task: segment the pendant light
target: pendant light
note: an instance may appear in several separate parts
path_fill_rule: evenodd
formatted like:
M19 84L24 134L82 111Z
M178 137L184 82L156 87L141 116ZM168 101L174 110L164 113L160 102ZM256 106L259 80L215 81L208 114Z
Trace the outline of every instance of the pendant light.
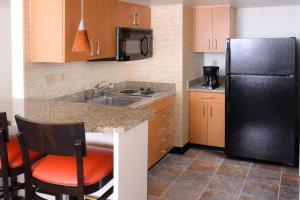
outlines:
M90 44L87 31L84 22L84 16L83 12L84 8L83 0L81 0L81 19L76 36L73 44L72 51L73 52L86 52L90 51Z

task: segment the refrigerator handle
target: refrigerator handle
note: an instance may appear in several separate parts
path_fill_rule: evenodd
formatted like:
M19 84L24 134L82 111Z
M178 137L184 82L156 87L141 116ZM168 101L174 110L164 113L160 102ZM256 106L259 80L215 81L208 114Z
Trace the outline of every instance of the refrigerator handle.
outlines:
M226 39L226 46L227 44L226 51L226 74L228 74L229 76L230 70L230 38Z
M225 109L226 113L229 113L230 111L230 84L229 86L230 82L230 76L227 75L225 78Z

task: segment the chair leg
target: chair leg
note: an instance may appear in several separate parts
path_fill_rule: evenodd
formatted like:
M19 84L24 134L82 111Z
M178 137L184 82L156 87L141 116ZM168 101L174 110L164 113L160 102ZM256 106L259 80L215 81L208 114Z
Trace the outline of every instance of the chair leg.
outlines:
M25 200L32 200L34 197L34 192L35 194L34 189L32 185L33 184L31 184L27 182L25 182Z
M4 200L9 200L10 195L9 186L9 182L8 177L3 176L2 178L3 182L3 196Z
M63 200L63 195L55 195L55 199L58 200Z
M17 178L18 177L11 177L11 186L17 186L18 183ZM12 192L12 198L14 199L18 199L18 192L19 191L15 190L13 191Z
M112 187L99 198L96 200L107 200L113 193L113 187Z

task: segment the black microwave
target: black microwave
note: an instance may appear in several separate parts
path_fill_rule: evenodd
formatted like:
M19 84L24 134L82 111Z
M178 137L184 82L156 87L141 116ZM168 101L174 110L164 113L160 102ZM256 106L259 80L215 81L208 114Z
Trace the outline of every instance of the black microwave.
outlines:
M147 29L125 28L117 28L116 33L116 60L119 61L125 61L138 60L148 58L153 56L153 30L151 29Z

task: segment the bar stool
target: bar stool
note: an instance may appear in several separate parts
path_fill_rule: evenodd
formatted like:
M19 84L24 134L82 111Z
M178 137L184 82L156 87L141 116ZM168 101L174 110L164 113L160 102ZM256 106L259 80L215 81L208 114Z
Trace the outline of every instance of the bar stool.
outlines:
M3 181L3 186L1 189L1 193L4 193L0 197L1 199L8 200L12 197L14 199L18 198L16 192L21 189L24 189L24 183L18 183L16 177L24 173L23 163L22 158L21 152L19 144L17 137L9 137L8 122L7 118L6 113L0 113L0 153L1 157L0 170L0 175ZM36 160L42 156L38 153L30 151L29 156L29 161L32 162ZM11 183L9 185L9 178Z
M84 200L84 195L93 194L102 188L113 179L113 150L86 146L84 123L62 124L45 124L33 122L16 115L15 118L20 132L18 136L22 152L25 171L25 194L26 200L39 199L43 199L36 194L37 191L45 191L57 196L64 194L68 195L73 199ZM33 165L28 162L29 159L28 152L30 150L48 154ZM113 192L113 186L98 199L101 200L107 199ZM36 189L31 186L35 185Z

